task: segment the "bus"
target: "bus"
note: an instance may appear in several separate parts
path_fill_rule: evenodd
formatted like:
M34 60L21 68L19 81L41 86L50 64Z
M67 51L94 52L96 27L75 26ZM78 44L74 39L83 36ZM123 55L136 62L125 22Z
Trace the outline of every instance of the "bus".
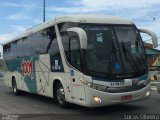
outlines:
M66 107L70 103L71 103L87 107L97 107L110 105L114 104L131 102L143 100L149 98L150 94L150 82L148 79L148 69L145 50L140 33L140 32L145 33L150 35L156 48L157 44L157 38L154 32L144 29L138 29L135 24L128 20L120 17L100 15L64 15L56 18L50 21L41 24L27 30L25 32L9 42L5 43L3 46L3 53L7 69L4 75L4 81L6 85L13 89L14 94L17 95L23 91L49 97L54 98L61 107Z

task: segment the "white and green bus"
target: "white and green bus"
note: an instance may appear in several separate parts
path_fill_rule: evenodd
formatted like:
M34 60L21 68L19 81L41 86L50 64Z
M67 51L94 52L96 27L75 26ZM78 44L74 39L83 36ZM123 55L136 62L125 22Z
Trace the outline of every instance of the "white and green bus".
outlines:
M145 51L141 37L139 32L143 32L151 35L155 46L157 45L156 35L152 32L144 29L137 29L133 23L125 19L117 17L92 15L70 15L59 17L49 22L43 23L28 30L23 34L3 45L3 53L7 68L7 70L4 75L4 80L6 85L12 88L16 96L22 91L24 91L48 97L55 98L60 105L60 106L65 107L68 103L72 103L88 107L95 107L142 100L149 98L150 94L150 83L148 79L148 69Z

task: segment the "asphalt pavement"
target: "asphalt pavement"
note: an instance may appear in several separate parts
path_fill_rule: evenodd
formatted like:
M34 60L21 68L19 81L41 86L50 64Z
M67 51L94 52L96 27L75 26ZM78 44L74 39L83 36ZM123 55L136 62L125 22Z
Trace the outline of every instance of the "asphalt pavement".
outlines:
M67 109L61 108L58 105L53 99L45 97L32 94L26 93L20 96L14 96L11 89L7 87L3 84L2 80L0 80L0 119L4 120L8 120L6 118L17 120L73 120L71 119L79 120L81 119L86 120L90 119L94 120L99 120L103 119L107 120L118 119L118 120L123 119L144 119L152 117L153 119L160 119L160 94L157 93L157 91L153 90L150 99L142 101L129 103L125 104L113 105L104 107L94 108L87 108L76 105L71 105L71 107Z

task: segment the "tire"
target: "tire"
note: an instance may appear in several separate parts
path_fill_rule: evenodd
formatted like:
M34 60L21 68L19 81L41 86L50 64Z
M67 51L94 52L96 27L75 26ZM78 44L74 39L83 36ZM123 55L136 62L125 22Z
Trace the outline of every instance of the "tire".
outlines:
M60 107L64 108L68 108L68 103L66 102L64 89L61 83L59 82L56 87L55 96L57 102L60 106Z
M13 92L15 95L16 96L20 95L20 92L17 88L17 84L15 78L12 83L12 88Z

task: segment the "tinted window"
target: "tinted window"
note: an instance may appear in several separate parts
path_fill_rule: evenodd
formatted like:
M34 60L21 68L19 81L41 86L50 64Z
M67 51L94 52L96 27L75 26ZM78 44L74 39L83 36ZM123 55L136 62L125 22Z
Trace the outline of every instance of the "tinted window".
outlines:
M57 38L54 39L54 41L53 39L50 47L48 51L49 54L54 54L55 55L59 54L59 50Z
M9 54L11 47L11 45L10 44L6 44L5 46L4 44L3 50L4 54L3 54L5 59L8 59L9 58Z
M28 36L14 42L8 44L4 46L4 58L17 58L29 56L44 54L48 53L51 54L55 54L59 53L59 49L57 39L55 29L53 25L52 27L50 27L41 31L34 33Z
M93 71L104 73L107 73L113 70L113 72L119 74L117 73L122 72L122 69L115 71L114 67L112 66L115 64L110 64L113 62L117 63L121 65L121 59L117 53L116 48L118 48L114 38L115 38L112 28L110 26L102 25L82 25L81 27L84 29L87 35L87 47L85 57L86 62L86 66L88 70Z
M11 43L11 49L9 53L9 58L16 58L17 56L17 41L15 41Z
M80 46L79 37L77 33L73 32L69 32L69 34L65 33L67 32L63 32L61 33L62 41L63 45L67 60L68 60L68 62L76 68L79 69L81 69L81 65L80 52Z
M23 56L30 56L31 54L31 41L30 37L25 37L22 39L23 43L23 47L22 45L23 51Z
M18 40L17 43L17 58L18 58L22 57L23 53L23 51L22 44L23 46L22 40Z
M58 41L56 39L56 35L54 26L53 26L51 27L50 27L44 30L43 31L42 35L44 40L44 47L45 53L50 53L57 52L53 50L58 50L58 45L56 41Z
M67 32L62 32L61 35L62 42L65 53L66 57L66 58L69 62L69 37Z
M58 24L59 31L62 32L66 31L68 28L76 27L77 25L77 23L71 22L64 22L66 23L62 23Z
M73 31L69 38L69 42L70 56L70 63L75 67L79 69L81 69L81 63L80 59L81 61L80 56L80 46L79 37L77 33L73 33Z
M44 46L44 40L42 36L42 31L35 33L31 35L32 51L32 55L39 55L45 53Z

